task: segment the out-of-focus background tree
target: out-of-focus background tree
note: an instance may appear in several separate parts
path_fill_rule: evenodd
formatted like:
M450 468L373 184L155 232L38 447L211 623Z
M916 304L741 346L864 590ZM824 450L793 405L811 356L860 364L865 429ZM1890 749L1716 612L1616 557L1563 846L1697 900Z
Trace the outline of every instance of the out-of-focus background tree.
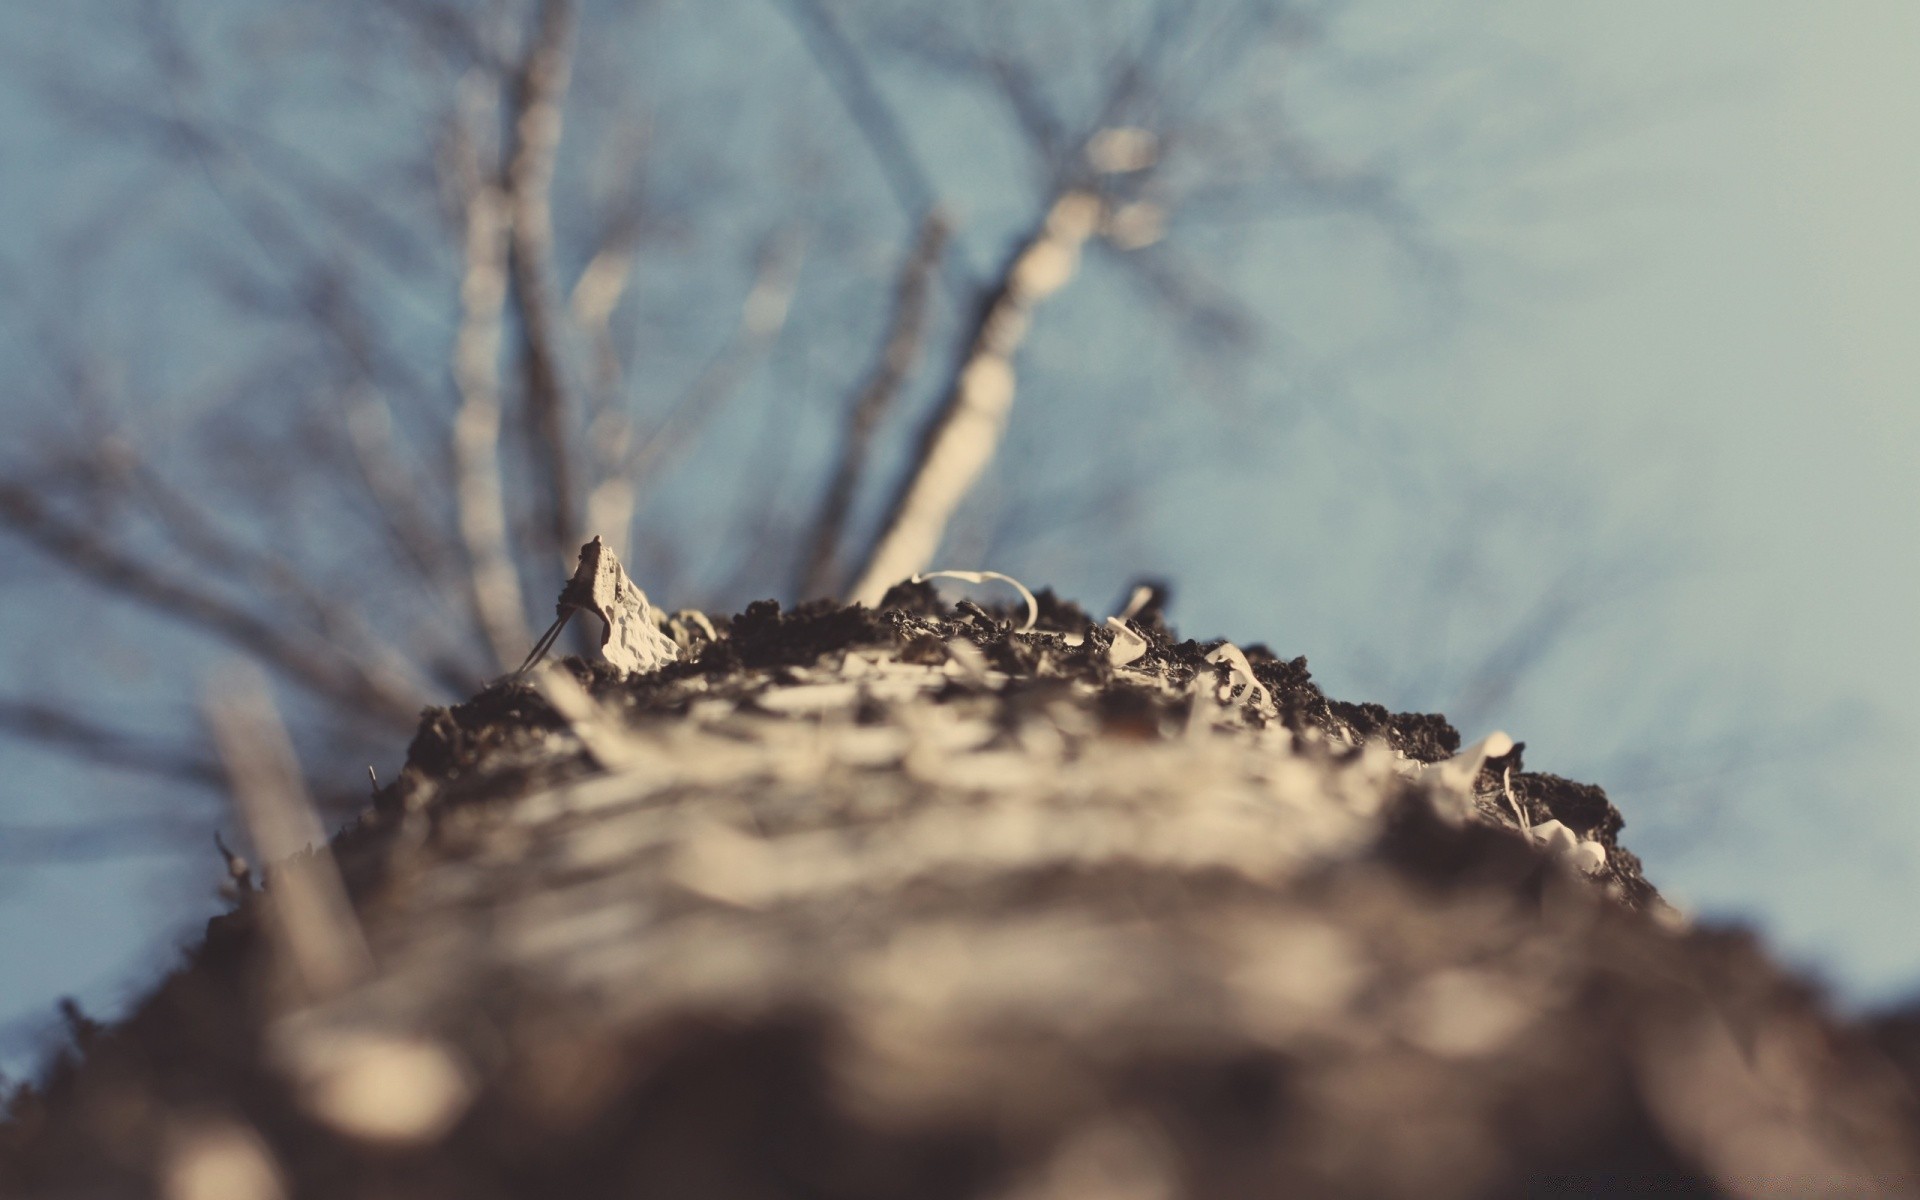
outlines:
M1867 18L1810 36L1781 3L1577 17L1516 4L1306 0L928 3L923 0L359 0L353 3L92 0L5 14L0 246L0 621L7 657L0 829L0 1014L16 1056L62 992L104 1009L208 909L220 783L195 707L212 668L239 653L273 672L320 794L343 816L364 796L363 764L391 773L420 704L453 702L520 660L586 533L605 535L658 602L728 611L753 598L856 594L923 565L996 568L1099 604L1143 572L1174 579L1176 624L1306 654L1336 695L1446 711L1471 737L1497 724L1529 742L1528 764L1608 786L1660 882L1719 909L1750 910L1865 997L1910 981L1920 958L1885 944L1914 881L1887 846L1904 834L1898 666L1918 667L1896 546L1913 544L1914 407L1892 408L1915 364L1862 333L1888 304L1825 265L1854 192L1799 183L1832 148L1813 95L1875 41ZM1859 135L1859 158L1897 162L1892 132Z

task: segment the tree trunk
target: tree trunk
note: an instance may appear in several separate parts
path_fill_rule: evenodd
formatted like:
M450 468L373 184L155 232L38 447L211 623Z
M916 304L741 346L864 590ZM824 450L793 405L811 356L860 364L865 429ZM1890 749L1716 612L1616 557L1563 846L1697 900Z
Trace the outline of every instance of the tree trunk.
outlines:
M271 885L213 924L193 959L120 1027L94 1031L0 1127L0 1192L11 1195L914 1197L1128 1197L1917 1194L1914 1092L1900 1070L1740 932L1693 929L1661 902L1617 840L1621 817L1598 790L1522 769L1519 750L1496 734L1464 752L1444 719L1329 701L1304 669L1253 648L1176 641L1152 610L1100 624L1043 592L1034 629L967 603L945 612L925 586L895 589L882 609L756 605L718 630L694 613L661 621L687 659L637 677L578 660L424 717L405 772L332 847L376 967L349 990L316 998L279 970Z

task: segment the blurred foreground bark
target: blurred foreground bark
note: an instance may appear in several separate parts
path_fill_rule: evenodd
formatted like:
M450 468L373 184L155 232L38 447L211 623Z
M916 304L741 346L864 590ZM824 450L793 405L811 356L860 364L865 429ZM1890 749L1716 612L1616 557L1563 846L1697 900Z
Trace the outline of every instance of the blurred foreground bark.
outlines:
M1253 647L1176 641L1147 599L1103 624L1042 592L1033 626L965 602L946 611L925 586L894 588L880 609L757 605L729 622L657 615L681 659L641 676L574 659L424 716L405 772L331 848L374 965L346 987L303 984L273 879L258 893L241 867L238 905L131 1019L105 1030L75 1020L78 1043L0 1127L0 1193L23 1196L1279 1197L1912 1195L1920 1192L1920 1134L1911 1082L1891 1058L1738 932L1692 929L1661 902L1617 840L1621 818L1598 790L1522 769L1520 749L1496 735L1463 752L1445 720L1328 700L1304 669Z

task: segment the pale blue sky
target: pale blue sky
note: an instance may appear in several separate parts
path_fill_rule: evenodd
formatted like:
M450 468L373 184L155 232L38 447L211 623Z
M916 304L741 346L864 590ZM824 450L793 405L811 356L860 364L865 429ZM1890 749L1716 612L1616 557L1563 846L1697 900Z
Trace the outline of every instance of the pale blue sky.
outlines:
M1364 381L1413 413L1422 395L1454 398L1444 416L1583 478L1612 481L1594 506L1666 522L1687 547L1686 574L1642 615L1650 637L1597 639L1585 664L1575 656L1500 714L1501 723L1536 748L1531 764L1608 784L1628 814L1627 842L1648 857L1653 878L1681 899L1714 912L1753 913L1792 953L1862 996L1896 993L1920 980L1920 946L1909 921L1920 900L1920 688L1920 218L1920 7L1900 0L1855 0L1819 5L1740 0L1592 5L1512 4L1489 31L1566 62L1601 95L1678 95L1676 107L1623 115L1620 130L1568 155L1564 178L1595 181L1607 199L1593 210L1546 217L1535 237L1543 259L1574 263L1573 286L1527 309L1479 320L1433 356ZM1685 839L1647 839L1665 818L1601 775L1600 748L1581 745L1611 697L1609 672L1668 671L1683 662L1730 685L1724 696L1746 696L1757 713L1790 715L1806 697L1864 700L1876 717L1863 738L1805 776L1787 766L1738 783L1718 823ZM1606 187L1613 177L1644 180L1644 195ZM1323 637L1356 606L1333 603Z
M1582 299L1542 315L1518 345L1465 351L1455 363L1483 393L1506 397L1516 421L1543 410L1529 396L1560 397L1560 421L1541 420L1540 437L1603 455L1683 462L1693 476L1675 487L1673 521L1701 545L1706 566L1678 596L1677 627L1738 673L1763 663L1777 685L1860 697L1878 709L1880 726L1801 791L1730 809L1725 836L1653 865L1662 881L1702 905L1755 908L1792 950L1867 992L1914 984L1920 961L1909 918L1920 898L1920 792L1912 770L1920 750L1920 280L1920 104L1920 7L1895 0L1858 0L1832 4L1699 3L1610 5L1583 30L1540 19L1530 37L1569 38L1619 77L1669 75L1693 63L1730 81L1661 152L1697 169L1697 181L1618 246L1619 272Z
M1084 559L1044 540L999 565L1102 603L1138 568L1177 579L1176 620L1192 636L1224 635L1306 655L1333 694L1403 706L1455 705L1438 681L1525 609L1544 579L1592 549L1601 564L1638 539L1673 565L1660 583L1608 595L1572 638L1483 716L1529 744L1529 765L1606 785L1629 817L1625 838L1674 897L1708 914L1745 916L1859 1002L1920 986L1920 949L1906 915L1920 905L1920 804L1911 764L1920 761L1920 488L1920 103L1920 6L1903 0L1647 0L1577 5L1511 2L1450 37L1466 48L1455 89L1498 153L1502 107L1541 103L1515 62L1555 64L1561 93L1599 109L1497 197L1433 185L1432 204L1468 248L1487 251L1451 328L1398 354L1362 344L1324 352L1325 365L1382 439L1355 439L1337 409L1246 437L1236 468L1160 481L1129 558ZM0 867L0 1028L27 1029L63 991L110 1011L206 912L212 853L203 861L140 857L29 872ZM69 819L87 803L19 747L3 743L10 815L27 822ZM1769 729L1781 757L1744 772L1695 753L1726 730ZM45 206L19 179L0 183L0 251L29 243ZM1485 595L1422 596L1414 585L1450 552L1473 562ZM1341 329L1340 265L1310 260L1315 300L1299 317ZM1300 307L1293 269L1252 254L1249 294ZM1393 44L1424 5L1392 2L1354 44ZM1034 370L1098 375L1065 344L1035 341ZM1671 768L1665 788L1626 774L1637 747ZM1823 753L1834 731L1813 721L1837 710L1862 734ZM16 624L3 637L21 648L45 631ZM0 1062L19 1063L19 1038L0 1044ZM1722 802L1701 816L1702 788ZM1375 453L1389 439L1414 449Z
M1463 66L1458 88L1470 113L1532 103L1519 62L1558 63L1569 108L1595 111L1503 196L1469 194L1440 202L1493 259L1451 330L1407 355L1345 357L1342 389L1412 446L1467 445L1410 461L1431 500L1455 482L1487 493L1483 508L1341 495L1382 485L1410 467L1309 421L1276 434L1267 470L1182 480L1143 539L1147 561L1179 581L1182 630L1262 639L1308 658L1333 694L1460 712L1444 687L1449 641L1468 657L1525 608L1506 597L1431 599L1406 594L1439 546L1462 540L1484 583L1524 592L1588 550L1604 561L1639 540L1670 564L1665 576L1608 599L1486 719L1529 743L1528 765L1603 784L1627 813L1626 840L1675 899L1696 912L1754 920L1792 957L1862 1003L1910 993L1920 982L1920 941L1909 929L1920 900L1920 689L1920 179L1920 5L1884 0L1815 5L1767 0L1635 1L1608 5L1496 4L1492 19L1446 35L1500 48L1485 71ZM1714 748L1760 734L1726 763ZM1285 306L1292 279L1273 280L1274 304ZM1384 41L1405 36L1389 16Z

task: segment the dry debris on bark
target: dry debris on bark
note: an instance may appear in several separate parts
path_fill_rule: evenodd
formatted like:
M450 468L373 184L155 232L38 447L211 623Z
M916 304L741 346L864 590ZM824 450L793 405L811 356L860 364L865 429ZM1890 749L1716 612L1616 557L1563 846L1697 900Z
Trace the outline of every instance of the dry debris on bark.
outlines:
M942 601L921 583L894 588L878 608L756 604L721 626L694 612L652 618L674 661L642 674L572 658L423 717L404 772L333 845L376 969L346 993L314 999L273 969L272 887L211 923L205 943L126 1022L86 1034L0 1126L0 1194L30 1196L488 1197L610 1194L706 1197L1383 1197L1920 1195L1912 1031L1849 1029L1745 934L1689 928L1648 886L1600 789L1522 769L1520 748L1495 738L1465 750L1444 718L1329 700L1297 658L1175 637L1150 594L1105 623L1043 591L1030 615Z

